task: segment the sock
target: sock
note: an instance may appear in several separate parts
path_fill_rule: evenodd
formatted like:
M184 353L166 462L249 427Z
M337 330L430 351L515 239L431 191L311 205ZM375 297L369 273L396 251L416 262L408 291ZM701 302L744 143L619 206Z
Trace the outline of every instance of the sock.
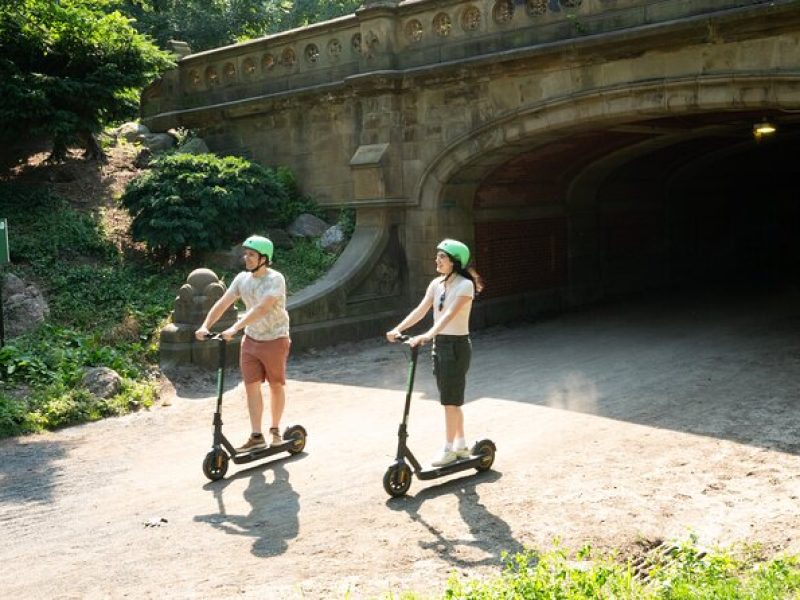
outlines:
M448 442L446 442L444 446L444 450L445 452L453 450L452 449L452 444Z
M253 432L251 436L257 438L262 437L262 433L260 432Z
M456 451L457 450L465 449L466 447L465 439L463 438L457 438L454 440L453 447Z

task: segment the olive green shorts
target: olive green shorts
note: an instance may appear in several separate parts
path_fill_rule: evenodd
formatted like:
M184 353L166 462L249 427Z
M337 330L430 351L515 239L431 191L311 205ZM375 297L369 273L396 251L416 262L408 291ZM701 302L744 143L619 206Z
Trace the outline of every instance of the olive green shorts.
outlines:
M466 376L471 360L471 341L469 335L439 335L434 338L432 350L433 372L436 379L441 405L461 406L464 402Z

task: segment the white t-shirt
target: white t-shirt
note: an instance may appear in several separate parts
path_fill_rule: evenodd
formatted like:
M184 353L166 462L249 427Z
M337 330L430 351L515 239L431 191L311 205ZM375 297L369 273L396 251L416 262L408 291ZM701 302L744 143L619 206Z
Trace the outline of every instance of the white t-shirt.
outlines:
M244 332L248 337L260 341L271 340L289 336L289 317L286 307L286 291L285 280L282 274L269 268L267 272L263 277L254 277L252 273L244 271L237 274L229 288L241 297L248 311L261 302L265 297L273 296L278 299L271 307L266 315L256 322L246 326Z
M474 293L474 285L472 281L457 274L452 274L446 288L443 277L438 277L430 282L426 292L426 299L430 300L433 306L433 313L434 323L438 322L441 317L449 308L455 304L458 297L466 296L470 299L453 317L450 321L439 333L446 335L469 335L469 321ZM440 302L444 292L444 302ZM441 303L442 309L438 310Z

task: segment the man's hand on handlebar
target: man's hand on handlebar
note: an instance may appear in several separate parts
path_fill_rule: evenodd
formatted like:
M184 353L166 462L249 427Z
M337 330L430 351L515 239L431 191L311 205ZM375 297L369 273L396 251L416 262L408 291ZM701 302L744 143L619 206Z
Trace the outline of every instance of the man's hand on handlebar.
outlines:
M224 340L228 342L232 340L236 336L238 332L234 327L230 327L219 334Z
M195 338L200 341L205 341L211 339L222 339L229 343L239 332L233 327L227 329L219 333L212 333L205 327L200 327L195 332Z

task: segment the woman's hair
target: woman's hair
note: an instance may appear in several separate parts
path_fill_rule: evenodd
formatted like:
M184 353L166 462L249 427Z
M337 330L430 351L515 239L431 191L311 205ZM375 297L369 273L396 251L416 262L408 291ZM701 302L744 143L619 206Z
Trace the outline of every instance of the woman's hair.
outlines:
M453 261L453 270L459 275L469 280L475 284L475 279L468 269L462 266L461 265L459 260L455 258L451 257Z
M462 266L459 259L448 253L446 253L453 264L453 271L459 275L471 281L475 289L476 294L480 294L484 287L484 282L480 275L475 268L469 265Z

